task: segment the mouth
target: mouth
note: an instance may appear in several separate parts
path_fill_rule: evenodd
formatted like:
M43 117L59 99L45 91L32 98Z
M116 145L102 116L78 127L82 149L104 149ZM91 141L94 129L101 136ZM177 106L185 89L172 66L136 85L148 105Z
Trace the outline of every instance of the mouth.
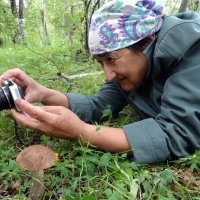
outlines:
M126 81L126 79L124 78L119 78L115 80L121 85L123 85Z
M123 89L123 90L128 92L134 89L136 87L125 78L120 78L119 80L119 77L116 81L118 82Z
M121 76L118 76L114 79L118 82L121 82L125 80L126 80L126 78Z

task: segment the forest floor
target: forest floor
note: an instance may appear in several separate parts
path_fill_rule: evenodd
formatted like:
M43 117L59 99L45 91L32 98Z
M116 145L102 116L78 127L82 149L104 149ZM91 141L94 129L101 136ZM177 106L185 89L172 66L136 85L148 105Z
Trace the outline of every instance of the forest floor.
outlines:
M42 144L49 147L59 154L59 159L53 167L45 171L45 194L43 199L92 200L134 200L132 199L145 200L173 200L177 199L184 200L200 200L200 150L193 155L179 160L153 165L145 165L139 164L127 159L127 152L117 153L113 154L100 151L89 145L84 146L81 142L73 143L65 140L52 138L47 137L36 131L28 129L18 126L18 137L16 137L16 127L8 110L2 110L0 115L0 199L10 199L25 200L28 194L31 183L31 173L20 169L16 164L16 157L22 149L33 144ZM94 76L85 76L80 78L69 80L57 76L57 73L63 73L67 75L73 75L83 73L97 72L101 70L96 62L80 54L72 55L69 49L65 49L58 46L30 48L19 45L5 47L0 47L0 74L9 69L17 67L23 70L40 83L48 87L64 92L68 91L73 92L80 92L86 95L92 94L98 90L104 81L103 73L98 73ZM120 119L111 119L106 122L107 126L120 127L124 124L129 123L137 119L133 111L127 106L120 114Z

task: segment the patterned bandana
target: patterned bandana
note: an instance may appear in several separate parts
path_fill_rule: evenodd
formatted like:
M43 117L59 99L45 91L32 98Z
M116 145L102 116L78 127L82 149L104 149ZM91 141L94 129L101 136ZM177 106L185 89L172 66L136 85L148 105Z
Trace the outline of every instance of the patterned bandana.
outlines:
M89 34L89 43L90 53L93 55L97 55L127 47L155 33L161 28L162 24L162 19L164 7L164 0L113 0L108 3L104 5L93 14Z

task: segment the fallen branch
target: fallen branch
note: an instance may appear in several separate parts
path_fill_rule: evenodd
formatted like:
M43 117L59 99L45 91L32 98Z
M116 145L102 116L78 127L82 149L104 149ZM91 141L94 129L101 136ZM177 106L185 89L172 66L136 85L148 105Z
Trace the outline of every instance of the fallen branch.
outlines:
M91 76L100 74L103 72L96 72L98 71L90 73L85 73L73 75L67 75L63 73L57 73L58 76L65 79L70 80L78 78L81 78L87 76Z

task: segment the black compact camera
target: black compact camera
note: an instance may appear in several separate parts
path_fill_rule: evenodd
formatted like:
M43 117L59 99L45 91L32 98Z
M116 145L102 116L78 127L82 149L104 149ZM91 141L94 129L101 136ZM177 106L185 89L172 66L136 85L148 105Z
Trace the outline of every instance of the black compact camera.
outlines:
M21 111L19 107L15 104L15 101L18 99L24 99L24 94L22 88L15 83L10 79L8 79L3 82L3 86L4 87L0 88L0 110L2 110L14 108L18 111L20 112Z

